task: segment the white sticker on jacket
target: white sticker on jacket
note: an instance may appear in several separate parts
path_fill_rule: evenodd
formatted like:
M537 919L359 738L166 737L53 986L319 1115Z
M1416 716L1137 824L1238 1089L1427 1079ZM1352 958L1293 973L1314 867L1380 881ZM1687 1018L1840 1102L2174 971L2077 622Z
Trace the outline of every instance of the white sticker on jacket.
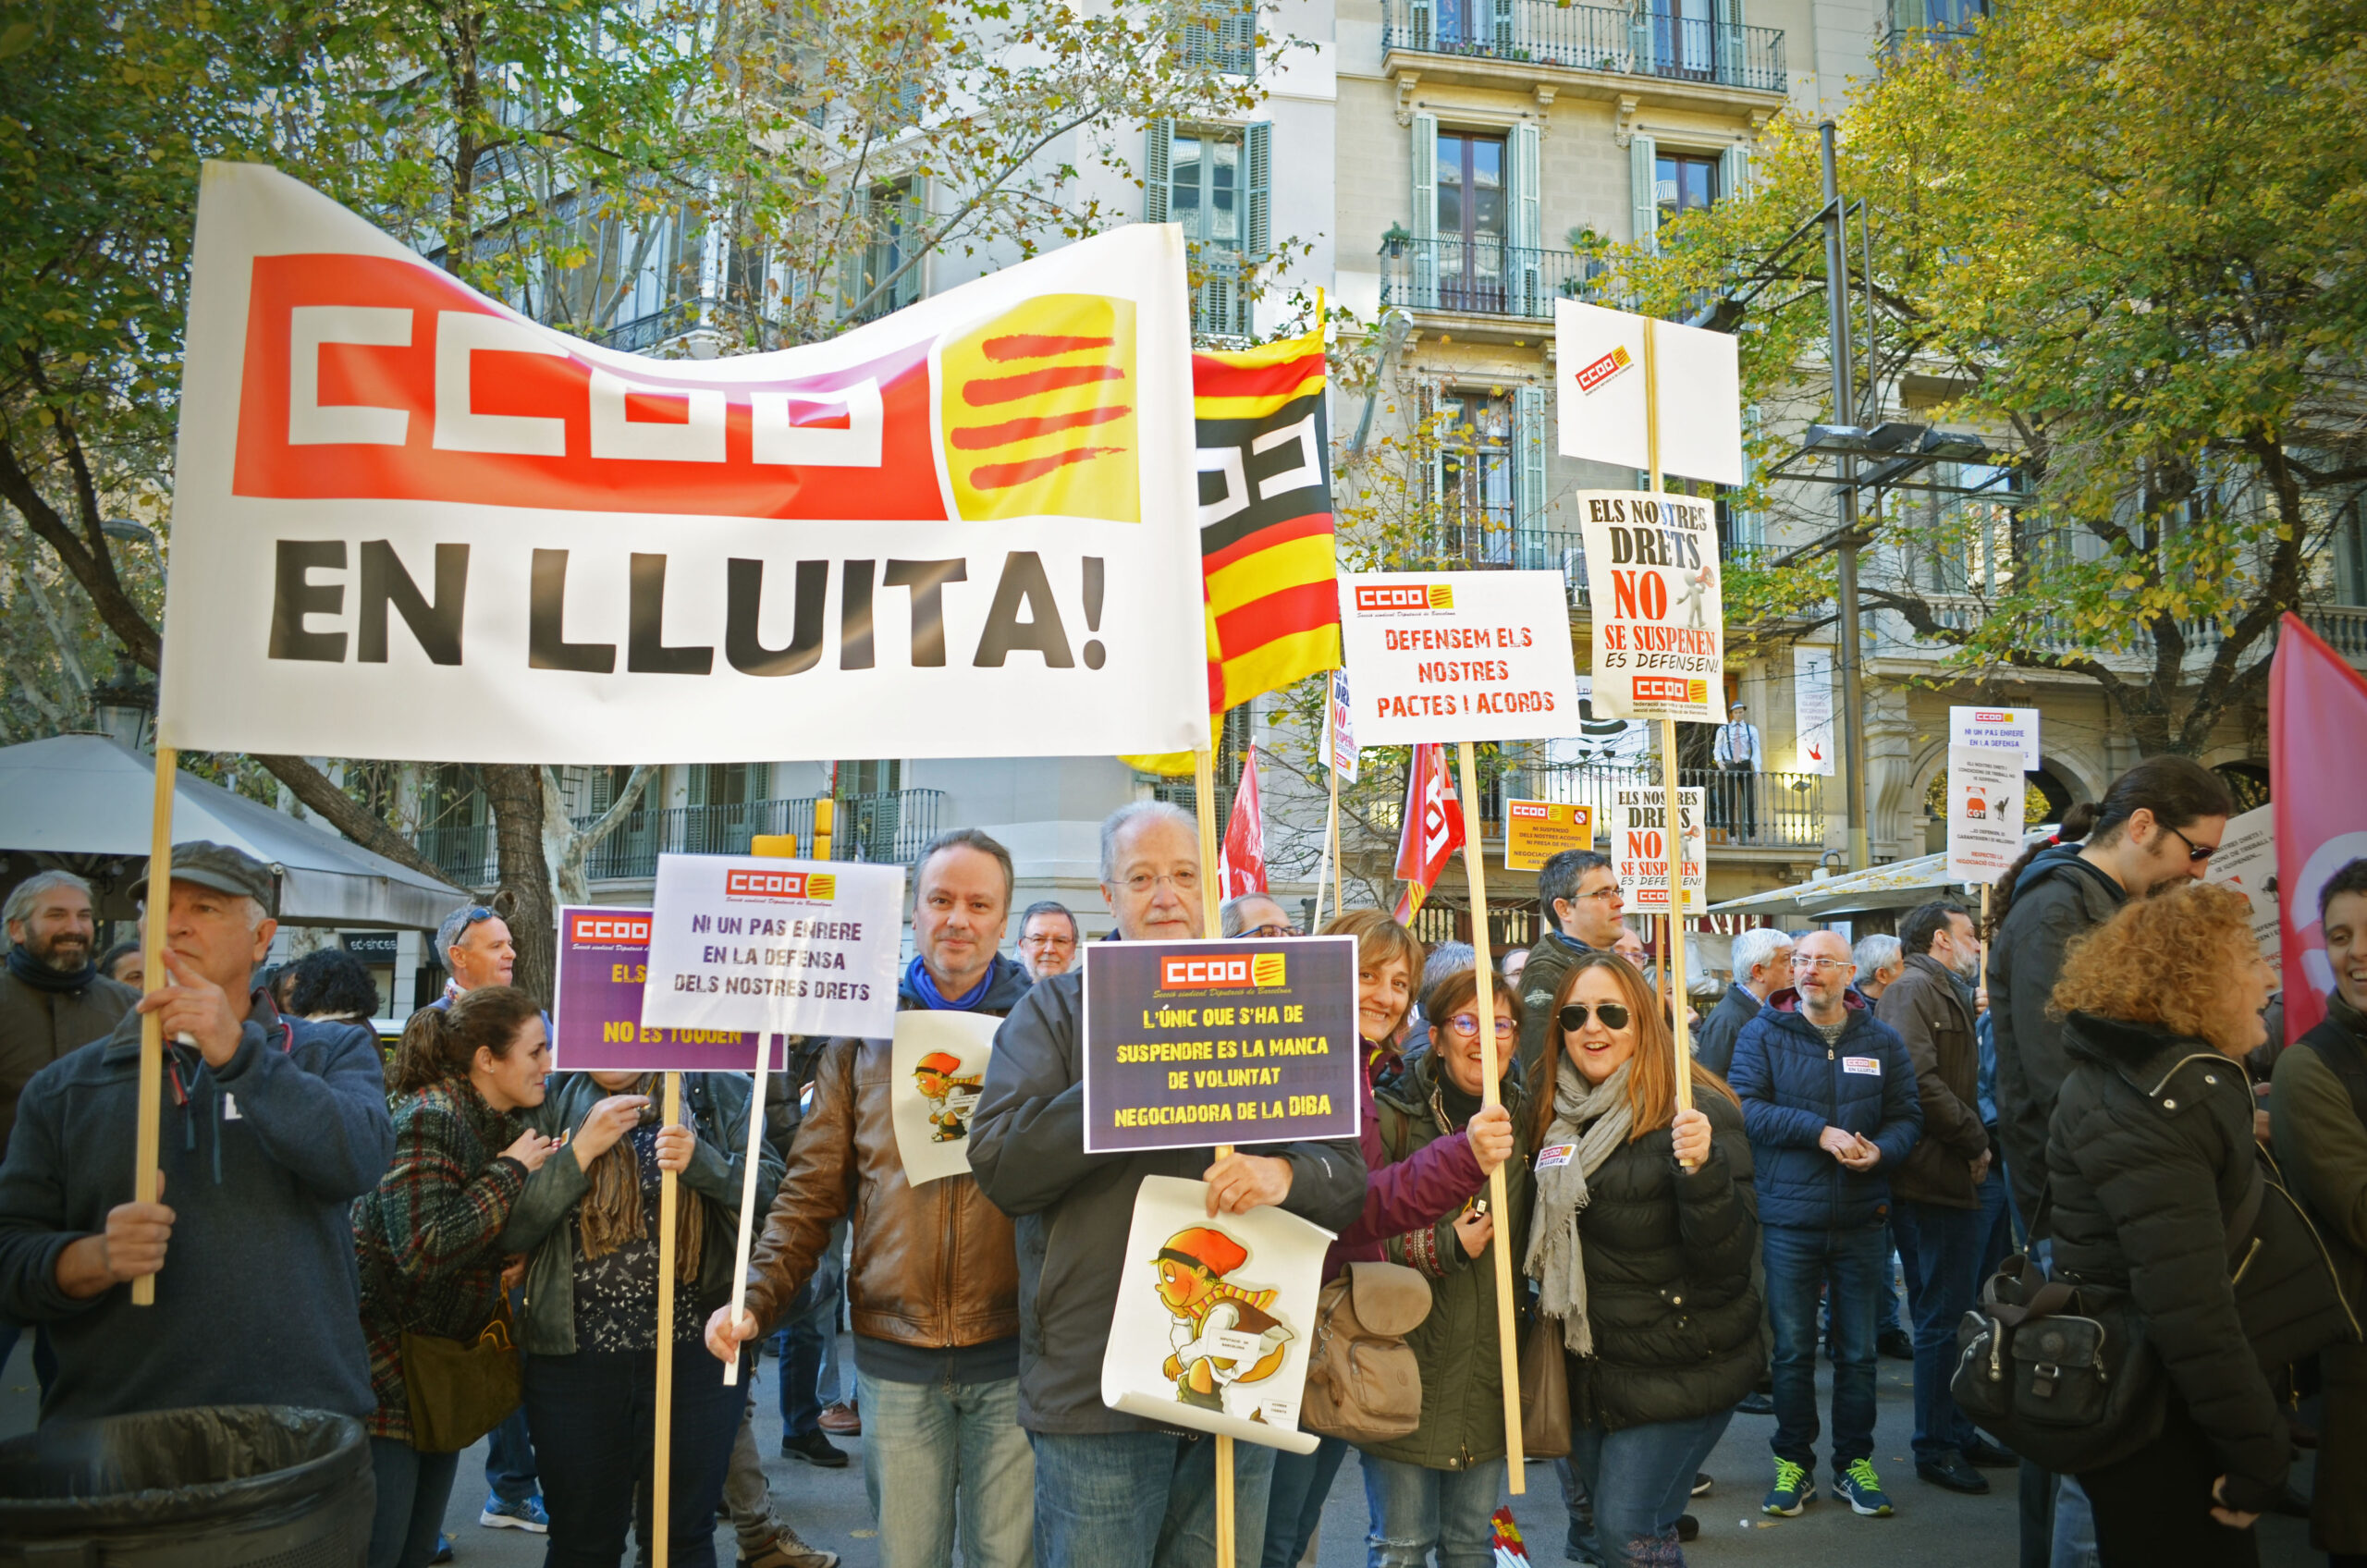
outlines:
M1845 1072L1858 1074L1880 1076L1882 1069L1879 1058L1852 1056L1843 1058L1843 1066Z
M1544 1170L1566 1165L1572 1158L1576 1148L1575 1145L1548 1145L1539 1151L1536 1160L1536 1170Z

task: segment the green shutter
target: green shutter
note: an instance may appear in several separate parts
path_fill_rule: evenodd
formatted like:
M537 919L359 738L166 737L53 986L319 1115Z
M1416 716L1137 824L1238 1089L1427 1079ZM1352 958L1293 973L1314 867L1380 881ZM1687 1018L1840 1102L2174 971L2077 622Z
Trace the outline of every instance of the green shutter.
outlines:
M1526 567L1535 564L1528 550L1523 548L1542 526L1547 487L1546 472L1549 414L1546 387L1531 386L1515 388L1514 395L1514 438L1515 453L1515 565Z
M1507 170L1510 251L1505 266L1511 314L1532 315L1550 314L1550 307L1543 302L1539 251L1541 245L1540 133L1536 123L1525 120L1513 126L1509 139Z
M1651 138L1638 133L1632 136L1630 144L1631 240L1640 247L1650 249L1657 233L1657 201L1656 196L1657 157L1656 141Z
M1438 202L1436 171L1438 124L1435 115L1417 113L1412 116L1413 303L1417 308L1435 309L1437 301L1437 263L1436 251Z
M1723 151L1720 162L1720 189L1717 198L1722 201L1746 192L1750 182L1751 164L1750 149L1746 143L1735 143Z
M1245 166L1245 254L1251 263L1262 260L1270 247L1270 165L1271 122L1249 122L1244 129L1244 160Z
M1175 122L1171 118L1164 117L1151 120L1146 129L1145 186L1144 222L1162 225L1170 221L1171 191L1171 163Z

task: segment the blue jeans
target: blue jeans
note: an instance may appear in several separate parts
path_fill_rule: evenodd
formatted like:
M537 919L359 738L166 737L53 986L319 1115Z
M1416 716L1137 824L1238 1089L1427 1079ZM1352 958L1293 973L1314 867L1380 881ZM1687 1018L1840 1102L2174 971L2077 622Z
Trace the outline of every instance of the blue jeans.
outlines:
M1028 1568L1033 1562L1034 1455L1026 1435L1017 1425L1017 1378L963 1385L945 1380L923 1384L877 1378L857 1370L863 1422L862 1449L866 1492L877 1527L880 1568L934 1568L951 1562L958 1519L962 1559L966 1568Z
M458 1469L458 1452L424 1453L398 1439L373 1436L369 1440L375 1496L368 1558L369 1568L424 1568L434 1555Z
M1089 1434L1029 1434L1036 1459L1035 1524L1036 1561L1066 1568L1205 1568L1215 1560L1215 1438L1204 1435L1188 1438L1155 1431ZM1237 1440L1233 1445L1235 1562L1255 1562L1262 1547L1274 1449Z
M1773 1225L1762 1227L1764 1270L1774 1343L1772 1372L1777 1425L1772 1446L1776 1456L1813 1471L1820 1427L1816 1404L1817 1310L1820 1292L1824 1291L1834 1352L1833 1460L1834 1474L1872 1452L1876 1384L1875 1339L1879 1298L1888 1280L1890 1250L1885 1224L1880 1219L1863 1226L1834 1230Z
M780 1363L779 1403L785 1437L795 1438L819 1432L819 1415L824 1405L841 1398L837 1376L831 1376L827 1389L821 1386L825 1372L834 1372L838 1317L844 1286L842 1220L803 1287L791 1304L788 1319L779 1332L778 1348Z
M1676 1529L1698 1472L1725 1430L1733 1413L1728 1410L1688 1420L1649 1424L1610 1431L1591 1427L1574 1427L1570 1467L1593 1502L1593 1525L1578 1537L1583 1555L1607 1568L1675 1567L1684 1562Z
M537 1467L522 1404L490 1433L484 1475L492 1499L514 1506L537 1497L539 1490ZM509 1301L513 1323L524 1316L521 1292L512 1292Z
M2008 1186L1999 1167L1994 1165L1980 1189L1981 1249L1978 1280L1984 1282L1994 1274L2005 1256L2013 1250Z
M1956 1329L1965 1313L1973 1306L1979 1286L1982 1216L1980 1210L1903 1200L1895 1205L1891 1222L1913 1249L1916 1287L1912 1306L1914 1329L1913 1450L1918 1464L1934 1463L1971 1443L1975 1426L1956 1404L1947 1388L1956 1359Z
M1291 1568L1299 1562L1318 1527L1323 1507L1351 1446L1343 1439L1324 1436L1313 1454L1303 1455L1277 1450L1269 1498L1265 1541L1260 1568Z
M1427 1568L1434 1550L1438 1568L1490 1568L1494 1562L1492 1514L1504 1497L1506 1464L1502 1457L1477 1463L1462 1472L1436 1469L1378 1457L1367 1452L1361 1456L1371 1524L1367 1537L1367 1568Z
M646 1541L654 1532L646 1513L653 1452L656 1362L655 1352L579 1353L570 1355L528 1355L524 1371L525 1403L538 1455L548 1464L542 1476L550 1524L544 1568L618 1568L631 1527ZM668 1536L674 1568L714 1568L715 1519L751 1373L744 1364L739 1384L724 1386L721 1367L701 1343L675 1346Z

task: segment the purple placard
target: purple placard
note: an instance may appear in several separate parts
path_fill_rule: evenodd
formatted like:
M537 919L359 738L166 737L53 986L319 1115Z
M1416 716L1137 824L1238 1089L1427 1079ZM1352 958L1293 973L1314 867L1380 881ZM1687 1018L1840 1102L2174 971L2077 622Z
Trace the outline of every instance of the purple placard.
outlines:
M679 1072L709 1071L753 1072L756 1052L755 1036L747 1034L648 1027L641 1023L646 957L650 942L651 911L611 906L570 906L560 909L552 1071ZM783 1071L786 1053L785 1037L774 1035L768 1053L768 1071Z

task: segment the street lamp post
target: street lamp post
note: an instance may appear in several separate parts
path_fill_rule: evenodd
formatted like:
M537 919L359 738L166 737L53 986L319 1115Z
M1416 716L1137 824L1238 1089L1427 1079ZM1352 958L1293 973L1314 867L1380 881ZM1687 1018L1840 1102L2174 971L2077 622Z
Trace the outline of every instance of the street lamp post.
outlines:
M1840 454L1839 523L1837 545L1838 672L1843 689L1843 748L1849 867L1854 870L1870 866L1865 778L1864 717L1857 571L1859 543L1857 510L1857 456L1846 450ZM1820 126L1828 304L1828 356L1831 368L1834 423L1855 425L1854 377L1846 287L1846 238L1837 182L1835 123L1827 118Z

